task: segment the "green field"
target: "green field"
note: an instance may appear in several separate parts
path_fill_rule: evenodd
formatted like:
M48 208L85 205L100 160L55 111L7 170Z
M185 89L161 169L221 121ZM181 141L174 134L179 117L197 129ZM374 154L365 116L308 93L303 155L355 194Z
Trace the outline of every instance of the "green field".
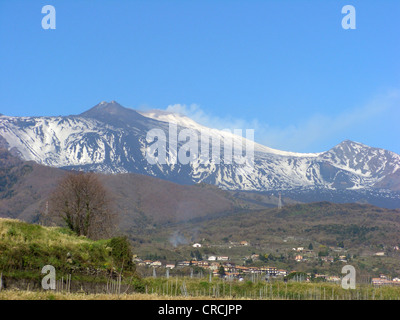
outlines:
M149 279L143 279L144 287L144 292L136 292L126 293L122 291L118 294L92 293L76 292L72 293L60 290L52 291L38 291L4 290L0 291L0 299L26 299L30 300L47 299L67 300L72 299L90 300L94 299L109 300L150 300L154 299L181 300L231 299L236 300L248 299L255 300L400 300L400 287L374 287L370 285L361 285L352 290L342 289L340 285L327 283L303 283L291 282L287 283L279 281L269 283L263 282L229 282L214 278L211 282L204 280L185 278L167 278Z

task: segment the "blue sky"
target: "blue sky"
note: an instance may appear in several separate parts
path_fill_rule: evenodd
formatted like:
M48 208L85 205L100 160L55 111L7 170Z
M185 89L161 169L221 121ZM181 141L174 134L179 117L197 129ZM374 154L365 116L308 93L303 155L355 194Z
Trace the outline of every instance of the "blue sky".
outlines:
M298 152L319 152L329 149L346 138L400 153L400 38L400 1L396 0L274 0L206 0L196 1L172 0L112 1L0 0L0 113L19 116L58 115L78 114L103 101L115 100L127 107L138 109L161 109L180 110L203 124L221 128L254 128L256 140L271 147ZM56 8L56 30L45 30L41 28L42 7L49 4ZM343 15L340 10L349 3L356 8L356 30L344 30L341 25Z

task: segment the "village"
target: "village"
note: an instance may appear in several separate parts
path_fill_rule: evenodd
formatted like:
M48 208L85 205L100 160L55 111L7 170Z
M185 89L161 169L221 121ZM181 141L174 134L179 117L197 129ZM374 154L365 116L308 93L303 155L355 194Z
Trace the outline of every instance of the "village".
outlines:
M242 281L247 278L250 279L277 279L285 279L291 273L296 273L295 270L287 270L278 268L274 266L264 265L253 266L245 265L241 265L232 261L230 257L225 255L206 255L204 259L193 255L191 259L173 262L163 262L159 260L144 260L136 256L133 258L138 267L144 267L152 271L153 276L164 274L168 276L172 270L182 270L181 274L187 273L193 277L195 271L200 276L209 275L215 277L219 277L228 280L235 280ZM293 258L297 262L305 261L312 252L312 250L305 250L304 247L297 247L292 250L296 253ZM261 261L260 254L252 254L242 258L243 261L248 262ZM332 282L340 282L340 276L334 276L316 275L320 278ZM311 274L297 279L304 281L310 281ZM239 246L249 246L250 244L246 241L240 241ZM195 243L191 245L194 248L201 248L203 244ZM346 257L342 257L343 262Z
M242 281L246 279L251 280L259 280L282 279L286 281L286 277L292 274L294 275L298 273L296 270L289 270L279 269L273 266L241 266L229 261L229 258L225 256L211 256L211 261L200 261L194 260L180 261L176 263L168 263L164 264L160 261L144 260L137 258L133 259L139 267L145 267L152 271L152 276L169 276L171 270L178 269L187 271L186 273L193 277L195 268L197 271L197 276L202 277L206 276L207 274L227 280L235 280ZM330 275L305 273L305 276L295 276L290 279L297 281L303 281L310 282L312 279L317 280L335 283L339 284L341 280L341 276L337 275ZM374 286L391 285L400 285L400 277L391 278L382 274L380 277L372 278L371 282ZM185 271L179 274L184 275Z
M288 279L295 281L319 281L330 282L340 284L343 275L339 274L325 274L306 272L302 272L292 269L289 270L269 265L261 264L266 258L254 253L241 258L243 262L239 263L227 255L216 255L212 254L202 257L197 250L197 254L191 253L191 258L186 260L173 261L166 261L162 259L142 259L135 254L134 261L141 270L145 270L146 275L155 277L178 275L194 277L218 277L230 281L234 280L238 281L251 280L281 280L288 281ZM291 248L288 258L299 264L309 261L318 261L321 263L333 263L338 261L345 265L351 259L351 255L343 253L341 248L326 248L326 252L322 254L315 252L311 245L307 248L300 246ZM400 285L400 278L381 274L379 277L371 278L370 283L375 286L392 285ZM250 242L242 241L236 245L245 247L250 246ZM194 249L199 249L204 246L198 242L191 245ZM384 252L377 252L374 256L384 256ZM257 265L252 265L255 261ZM335 256L332 252L336 252Z

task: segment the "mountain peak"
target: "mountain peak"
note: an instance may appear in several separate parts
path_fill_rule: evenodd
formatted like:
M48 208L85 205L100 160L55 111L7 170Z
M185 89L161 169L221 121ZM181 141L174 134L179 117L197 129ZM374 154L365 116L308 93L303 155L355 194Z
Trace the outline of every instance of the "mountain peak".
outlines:
M335 154L336 156L348 158L346 157L353 157L357 154L362 153L369 153L372 148L364 144L350 140L346 139L332 148L325 153L328 154Z
M99 120L106 123L115 124L125 124L133 121L140 120L144 118L141 114L132 109L124 107L117 102L113 100L111 102L103 101L98 104L90 109L78 115L82 117L93 118Z
M342 145L365 145L359 142L354 141L347 139L343 141L339 144Z
M113 100L112 102L103 101L98 104L90 109L82 113L81 115L90 115L94 113L102 113L117 114L123 112L130 109L128 109L120 105L120 104Z
M365 145L365 144L347 139L346 139L331 149L336 149L341 148L341 149L345 148L348 149L352 149L369 148L369 146Z

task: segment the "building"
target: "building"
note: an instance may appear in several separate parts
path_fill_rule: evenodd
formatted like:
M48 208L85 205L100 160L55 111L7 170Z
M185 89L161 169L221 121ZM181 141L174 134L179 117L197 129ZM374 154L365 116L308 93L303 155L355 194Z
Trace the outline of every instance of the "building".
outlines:
M225 275L226 278L229 279L237 278L239 277L239 273L235 272L226 272Z
M392 284L392 281L388 280L389 279L377 278L372 278L372 284L377 286L386 285Z
M276 276L278 271L276 267L265 267L263 271L265 270L266 274L268 274L270 276Z
M206 261L198 261L198 266L203 267L208 267L209 265L210 264Z
M339 283L341 280L341 278L336 276L327 276L326 279L328 282L332 282Z
M182 267L189 266L190 265L190 261L181 261L179 262L178 262L177 266Z
M155 261L153 262L152 263L151 261L150 266L155 267L161 267L162 265L163 264L159 261Z
M218 256L217 259L219 261L228 261L229 259L229 257L227 256Z
M303 260L303 256L301 255L296 255L295 259L298 263L299 262Z
M259 254L252 254L250 258L253 260L259 260Z
M333 263L334 262L334 258L330 256L326 257L321 257L321 260L327 262Z
M282 269L278 269L276 275L279 276L287 276L288 272L287 271Z
M239 271L237 272L248 273L249 271L249 267L241 266L236 266L235 269Z
M213 270L218 270L220 265L219 263L215 262L214 262L210 264L208 268L208 269Z
M196 248L200 248L203 246L199 243L196 243L192 245L192 247Z

